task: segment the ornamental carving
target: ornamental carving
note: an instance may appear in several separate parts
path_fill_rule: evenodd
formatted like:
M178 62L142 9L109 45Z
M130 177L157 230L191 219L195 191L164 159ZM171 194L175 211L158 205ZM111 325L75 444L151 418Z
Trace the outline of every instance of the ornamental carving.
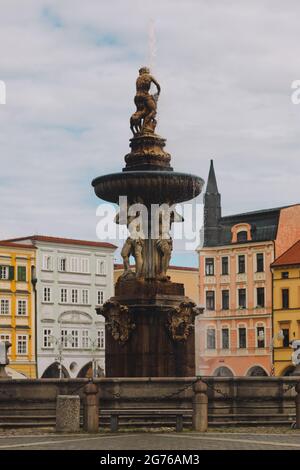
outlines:
M100 313L104 316L106 321L105 323L111 333L114 340L122 344L128 341L130 334L135 329L135 325L133 321L132 317L127 306L123 305L116 301L112 301L108 300L110 301L105 302L101 309L100 308Z
M175 307L169 311L168 315L167 326L171 335L172 339L175 341L186 341L189 335L191 330L194 326L195 317L199 314L203 313L203 309L199 307L196 307L196 303L190 301L188 302L183 302L177 307Z

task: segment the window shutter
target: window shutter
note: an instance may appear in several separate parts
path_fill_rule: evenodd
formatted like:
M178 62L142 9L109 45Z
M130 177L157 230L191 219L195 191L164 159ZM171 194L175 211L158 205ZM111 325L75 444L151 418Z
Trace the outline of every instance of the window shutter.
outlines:
M18 266L17 271L17 277L19 281L26 281L26 267L24 266Z
M14 266L9 266L9 280L14 280Z

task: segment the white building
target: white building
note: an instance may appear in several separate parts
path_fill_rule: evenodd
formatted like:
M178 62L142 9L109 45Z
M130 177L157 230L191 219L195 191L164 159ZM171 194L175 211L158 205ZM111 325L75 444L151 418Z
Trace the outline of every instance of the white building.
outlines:
M97 375L104 375L105 335L104 318L96 314L95 308L113 295L114 291L113 271L115 246L109 243L86 241L35 235L14 239L26 243L32 244L37 247L36 260L36 316L38 377L58 377L60 368L63 377L83 377L92 373L92 367Z

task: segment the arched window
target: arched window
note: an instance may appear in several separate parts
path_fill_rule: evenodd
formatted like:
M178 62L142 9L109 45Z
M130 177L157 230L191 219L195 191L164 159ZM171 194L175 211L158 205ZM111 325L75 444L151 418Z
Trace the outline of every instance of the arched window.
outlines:
M213 376L218 377L233 377L233 373L232 372L228 367L223 366L218 368L214 371Z
M60 366L58 362L56 362L52 364L43 372L42 378L59 378L60 374L59 368ZM66 368L62 365L61 364L62 372L62 377L65 378L69 378L69 375Z
M251 377L262 376L266 376L268 375L264 369L262 367L258 366L254 366L250 368L247 373L247 376Z
M295 369L295 366L291 366L293 365L289 366L285 369L284 370L282 373L282 376L291 376Z

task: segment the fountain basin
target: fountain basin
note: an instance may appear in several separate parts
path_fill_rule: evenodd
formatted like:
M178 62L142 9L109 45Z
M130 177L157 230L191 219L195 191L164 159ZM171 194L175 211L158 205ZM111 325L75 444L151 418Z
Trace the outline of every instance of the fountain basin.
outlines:
M137 197L141 197L144 203L153 204L161 204L163 200L169 204L175 204L193 199L200 194L204 183L203 179L195 175L170 171L128 171L126 172L115 173L97 177L92 181L92 185L97 196L102 199L114 203L119 203L119 196L127 196L129 203L136 202Z

